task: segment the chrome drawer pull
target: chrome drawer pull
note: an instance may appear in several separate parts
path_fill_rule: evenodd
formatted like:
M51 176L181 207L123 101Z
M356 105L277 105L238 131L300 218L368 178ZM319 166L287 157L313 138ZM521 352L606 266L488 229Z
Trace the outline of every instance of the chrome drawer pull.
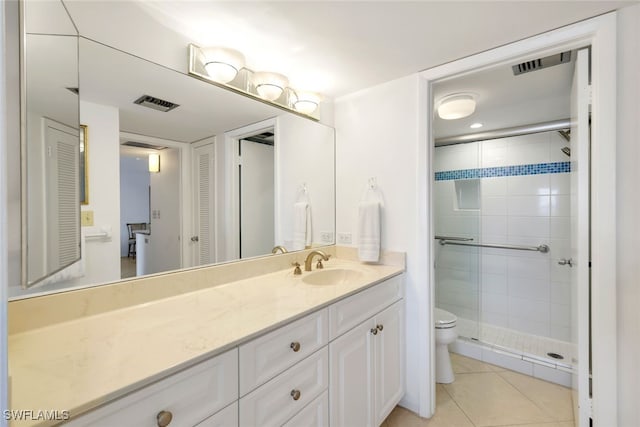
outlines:
M294 401L295 401L299 400L301 396L301 392L298 390L295 389L290 392L292 393L290 393Z
M300 350L301 346L299 342L293 342L290 344L290 348L295 352L298 352Z
M380 325L377 325L377 329L380 331L383 331L384 326L382 324L378 324Z
M378 328L373 328L369 331L374 335L377 335L378 331Z

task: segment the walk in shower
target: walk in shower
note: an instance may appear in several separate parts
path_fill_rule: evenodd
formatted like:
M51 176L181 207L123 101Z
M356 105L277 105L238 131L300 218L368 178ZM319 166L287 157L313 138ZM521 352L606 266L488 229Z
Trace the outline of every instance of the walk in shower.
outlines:
M435 217L435 285L436 306L455 314L458 318L459 339L452 350L550 380L568 385L573 354L571 331L571 277L566 260L570 258L570 159L565 151L568 135L555 130L451 145L436 145L434 160L433 202Z

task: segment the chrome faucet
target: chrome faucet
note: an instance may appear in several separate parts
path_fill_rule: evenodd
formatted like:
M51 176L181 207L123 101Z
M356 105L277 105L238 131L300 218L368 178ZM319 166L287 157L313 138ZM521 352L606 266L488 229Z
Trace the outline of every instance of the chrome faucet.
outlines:
M305 271L310 271L312 270L311 266L314 256L319 255L322 259L317 262L316 268L321 269L323 268L322 261L322 260L327 261L328 261L330 256L319 250L314 250L308 254L305 260Z
M286 248L284 246L278 245L272 249L272 254L276 254L279 250L283 254L288 252Z

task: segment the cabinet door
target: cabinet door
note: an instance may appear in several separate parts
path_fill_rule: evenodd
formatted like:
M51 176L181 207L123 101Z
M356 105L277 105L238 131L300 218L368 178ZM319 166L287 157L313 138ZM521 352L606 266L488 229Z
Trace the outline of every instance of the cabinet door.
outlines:
M374 339L375 355L375 401L376 425L380 424L390 413L403 396L404 392L404 310L403 299L377 315L375 319L378 332Z
M374 389L372 340L374 336L371 331L375 324L372 319L358 326L334 341L330 345L330 423L332 427L368 427L374 425L373 395Z

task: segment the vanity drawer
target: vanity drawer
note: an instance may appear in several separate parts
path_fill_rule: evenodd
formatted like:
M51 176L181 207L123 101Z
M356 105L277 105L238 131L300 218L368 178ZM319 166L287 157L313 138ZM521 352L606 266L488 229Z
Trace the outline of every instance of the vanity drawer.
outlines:
M332 340L354 328L355 326L372 317L379 312L396 301L402 298L402 284L404 275L401 274L338 302L329 307L329 339Z
M243 396L316 351L328 343L328 317L327 310L323 309L240 346L239 350L240 368L240 395Z
M166 417L171 414L171 427L192 427L238 399L238 379L237 348L229 351L130 394L116 401L70 421L67 425L74 427L84 426L99 427L129 426L144 427L157 427L159 414L164 411Z
M284 427L325 427L329 426L329 416L328 391L324 391L320 396L310 403L290 420L282 426Z
M222 410L198 424L196 427L238 427L238 405L237 401Z
M299 412L323 392L327 390L328 384L328 349L325 347L318 351L262 386L240 399L240 426L247 427L261 426L259 427L280 426Z

